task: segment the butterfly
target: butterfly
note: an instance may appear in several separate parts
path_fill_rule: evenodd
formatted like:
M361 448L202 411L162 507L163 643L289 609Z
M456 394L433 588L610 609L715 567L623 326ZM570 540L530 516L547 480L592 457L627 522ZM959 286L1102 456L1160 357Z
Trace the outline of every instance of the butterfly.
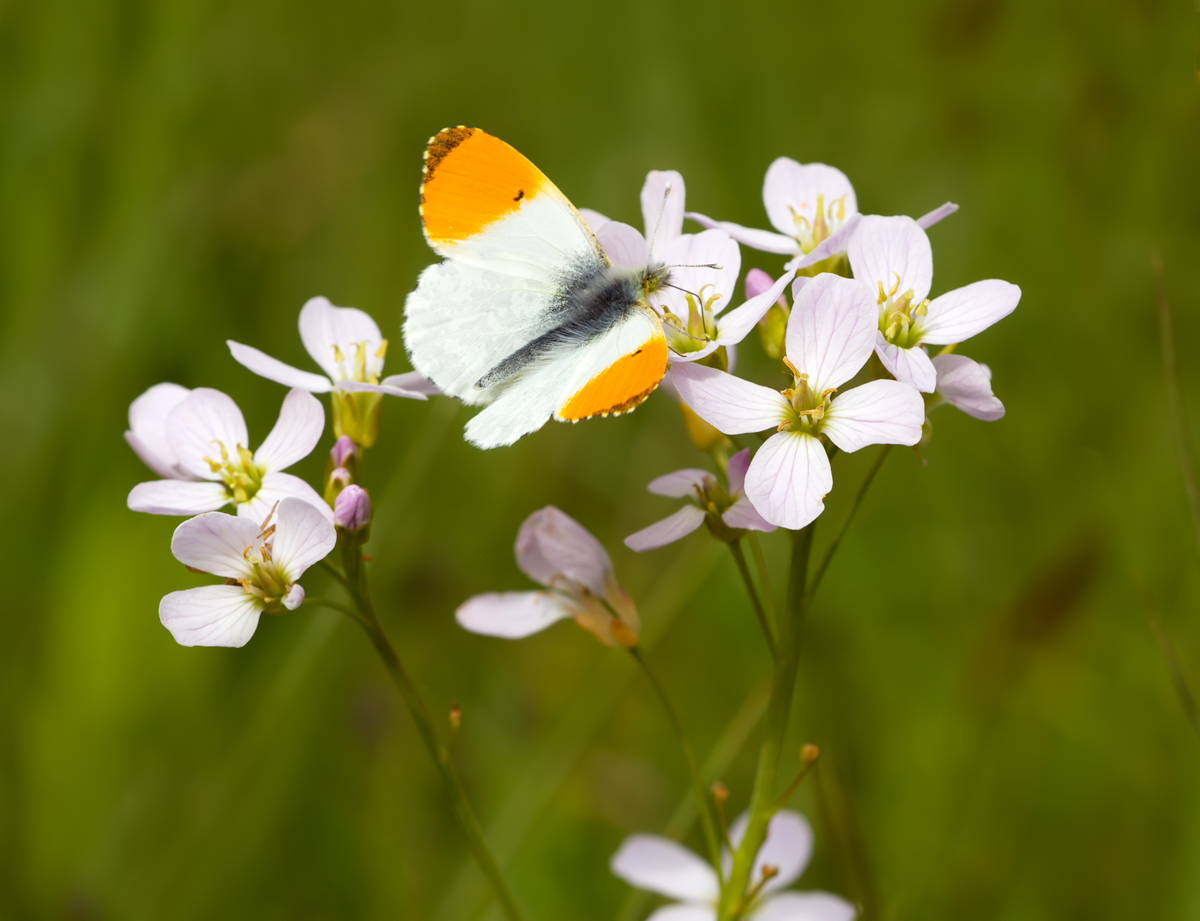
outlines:
M650 295L669 283L670 269L654 262L641 269L613 267L597 239L568 199L535 165L508 144L478 129L454 126L432 137L425 150L420 212L427 242L444 260L425 269L405 305L404 339L414 367L445 393L484 409L466 425L466 439L483 449L510 444L543 426L550 418L570 422L631 411L654 391L666 373L669 352L659 316L650 305Z

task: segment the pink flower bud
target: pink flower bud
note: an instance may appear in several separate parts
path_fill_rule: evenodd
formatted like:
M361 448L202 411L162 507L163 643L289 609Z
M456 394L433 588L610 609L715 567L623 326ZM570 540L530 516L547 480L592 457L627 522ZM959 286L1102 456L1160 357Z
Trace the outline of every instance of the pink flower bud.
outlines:
M774 280L766 271L756 268L752 268L748 272L745 279L745 294L747 299L755 297L768 290L774 284Z
M332 471L329 478L330 484L337 484L341 488L348 486L351 482L352 477L349 471L343 467L338 467Z
M334 507L334 514L335 524L346 531L357 532L368 526L371 518L370 500L366 491L360 487L352 484L344 488L337 496Z
M331 450L330 455L334 467L346 467L348 459L352 457L357 458L357 450L355 445L351 438L347 435L342 435L337 440Z

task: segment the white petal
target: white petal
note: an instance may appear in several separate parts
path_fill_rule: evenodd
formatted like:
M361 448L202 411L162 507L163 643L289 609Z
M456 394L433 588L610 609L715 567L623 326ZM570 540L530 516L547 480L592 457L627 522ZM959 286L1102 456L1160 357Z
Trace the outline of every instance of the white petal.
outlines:
M178 644L185 646L211 646L240 647L245 645L255 632L261 611L261 602L238 585L213 585L170 593L161 600L159 607L160 621L172 634Z
M761 431L778 425L788 419L788 403L781 393L712 368L691 364L677 364L672 366L671 377L677 391L687 404L704 420L726 434L737 434Z
M606 216L592 209L584 208L578 208L577 212L591 230L594 235L598 234L599 230L611 220Z
M393 378L386 378L383 382L376 384L346 380L335 381L335 388L348 392L371 392L424 401L428 399L427 393L417 390L410 390L387 382ZM420 375L416 375L417 379L424 380ZM407 375L396 375L396 379ZM430 384L435 390L437 386Z
M656 549L679 540L699 528L705 519L705 512L695 505L687 504L668 517L626 537L624 542L630 549L640 552Z
M300 313L299 326L302 342L312 358L318 363L331 380L346 378L360 344L365 342L369 368L375 362L381 367L382 361L374 357L382 345L383 340L377 325L369 315L355 308L340 308L333 305L325 297L314 297L306 303ZM341 353L343 361L337 361L335 349Z
M288 610L295 610L301 606L305 599L305 590L298 584L294 584L282 601L284 607Z
M456 611L456 620L464 629L479 634L514 639L522 638L538 632L558 621L573 616L573 611L562 597L550 592L508 592L477 595L462 604Z
M714 869L696 854L675 841L656 835L639 834L626 838L610 862L610 870L617 876L634 886L677 899L695 902L713 902L719 895L719 882Z
M285 499L290 497L302 500L313 506L332 524L334 511L316 490L305 481L291 474L280 472L272 472L265 475L262 480L262 486L251 500L238 506L238 515L256 522L261 523L274 508Z
M597 234L597 238L609 260L614 266L641 270L647 267L650 257L648 243L637 229L621 222L609 221Z
M808 375L810 387L819 395L829 388L837 388L853 377L866 363L874 349L878 324L878 311L874 300L863 284L831 274L821 274L798 291L787 326L786 349L788 357L799 371Z
M647 487L648 491L654 494L675 498L687 498L694 497L697 486L702 488L706 480L714 480L713 475L705 470L694 468L687 468L663 475L650 482Z
M665 247L660 247L655 257L662 260L670 269L670 282L674 287L661 289L656 296L657 302L669 308L678 317L686 321L688 314L685 291L697 295L704 301L717 295L712 307L714 313L719 313L729 305L734 294L740 269L740 251L737 243L723 230L705 230L700 233L680 236ZM705 267L711 265L721 266L717 269Z
M722 229L740 243L760 251L778 254L796 254L800 252L800 246L793 237L764 230L750 228L731 222L717 221L702 214L689 212L685 215L708 229Z
M992 394L990 369L985 365L977 363L965 356L956 354L937 355L931 360L937 372L936 392L948 403L976 418L986 421L995 421L1005 414L1004 404Z
M717 921L717 915L716 910L708 905L675 903L663 906L651 914L645 921Z
M315 447L323 434L325 419L322 404L306 390L296 388L289 391L284 401L276 424L254 455L255 463L267 471L283 470L307 456Z
M784 274L765 291L751 298L738 307L719 317L717 324L717 341L724 345L740 343L778 299L792 279L795 273L789 271Z
M442 391L431 381L422 376L419 372L411 371L382 378L381 384L386 387L394 388L410 393L416 393L428 396L437 396L442 395Z
M657 258L671 242L682 234L686 192L683 177L676 171L655 171L648 173L640 194L646 239L652 242L653 253Z
M186 566L224 578L249 578L254 572L243 554L247 547L255 547L261 542L257 539L261 529L258 524L248 519L217 512L210 512L181 523L172 534L171 548L173 555Z
M854 921L857 911L853 904L833 894L817 891L778 893L766 899L758 910L751 916L754 921Z
M849 241L855 232L861 219L861 215L855 214L847 219L841 227L806 254L802 254L797 256L784 265L786 269L797 270L811 266L847 249Z
M613 575L612 562L607 552L595 537L576 521L554 506L547 506L529 516L520 527L515 546L515 554L519 568L533 580L551 587L563 576L586 587L596 596L603 596Z
M911 288L916 302L926 298L931 285L933 269L931 248L924 230L911 217L867 215L862 218L847 247L848 256L855 279L865 283L873 294L877 294L879 282L889 292L899 279L897 294L903 294Z
M831 468L824 448L818 438L789 431L775 434L759 448L752 461L746 478L745 491L762 517L772 524L794 530L804 527L820 515L823 510L823 498L832 488Z
M243 366L262 377L289 387L299 388L315 393L323 393L334 389L331 381L324 376L296 368L270 356L255 348L227 339L227 344L233 357Z
M307 569L327 556L333 549L337 540L335 528L315 505L301 499L289 497L280 502L273 520L276 526L272 544L272 555L280 570L290 582L297 582Z
M888 380L874 380L854 388L834 398L822 421L822 430L842 451L853 452L872 444L890 444L913 445L920 441L925 414L924 402L919 392L909 384Z
M963 341L981 332L1011 313L1018 304L1021 293L1019 286L1000 280L992 279L973 283L935 298L928 306L927 314L920 323L920 337L922 341L934 344L949 344Z
M906 349L887 342L882 332L876 331L875 351L884 367L899 381L910 384L921 392L932 393L936 383L936 372L928 355L922 347L916 346Z
M764 887L765 893L788 887L800 877L811 858L813 846L813 832L807 819L801 813L784 809L775 814L769 822L765 839L757 854L751 873L752 883L761 879L763 866L774 866L778 872ZM735 849L740 845L749 821L748 813L743 813L729 829L730 842Z
M738 498L721 516L725 524L732 528L770 532L775 530L775 526L763 518L754 507L748 496L743 495Z
M780 157L771 164L765 176L763 188L763 201L771 224L784 235L795 236L797 232L794 216L806 218L810 229L816 217L818 196L822 196L826 215L839 198L843 199L842 212L846 219L858 212L854 189L845 174L833 167L821 163L803 164L786 157Z
M175 515L193 515L218 509L231 501L223 484L206 481L160 480L137 484L128 495L127 506L130 510L152 514Z
M167 439L181 469L190 475L201 479L214 480L218 478L204 458L221 461L223 446L230 460L238 461L238 445L248 448L248 436L244 419L240 410L232 399L222 392L208 388L197 388L168 415L166 426Z
M146 465L162 478L177 478L181 474L176 465L176 458L166 438L166 420L170 412L190 394L188 389L173 383L160 383L150 388L133 401L129 409L129 429L125 434L126 440Z
M916 219L919 226L923 229L927 229L959 210L959 206L951 202L946 202L941 206L931 211Z
M745 476L750 463L751 453L749 448L743 448L728 459L726 467L726 475L728 486L728 491L731 496L739 494L744 491Z

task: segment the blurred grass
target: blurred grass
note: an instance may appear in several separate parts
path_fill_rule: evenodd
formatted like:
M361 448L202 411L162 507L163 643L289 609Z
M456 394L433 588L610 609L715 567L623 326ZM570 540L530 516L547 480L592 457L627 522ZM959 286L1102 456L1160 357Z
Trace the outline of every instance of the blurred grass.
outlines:
M404 296L429 258L415 210L422 143L446 124L475 123L517 145L577 203L635 222L641 177L652 167L682 170L693 209L762 227L761 174L778 154L841 166L868 212L918 214L949 198L963 209L933 231L936 293L985 276L1012 279L1025 293L1016 314L963 349L991 366L1009 416L991 426L939 409L923 467L910 452L893 452L831 568L809 627L794 737L821 744L824 810L807 782L796 802L817 822L817 854L802 884L858 896L867 865L882 918L1200 918L1200 756L1140 608L1138 573L1194 687L1200 676L1200 579L1171 431L1155 318L1151 251L1163 254L1185 407L1199 407L1196 352L1200 336L1197 15L1183 3L1002 0L829 4L618 3L577 9L542 2L417 4L50 1L0 5L0 411L6 589L0 647L0 916L16 918L431 918L474 884L422 750L361 635L319 613L268 619L243 651L179 649L156 621L157 598L194 580L168 554L173 520L129 514L123 496L146 473L120 439L129 400L158 380L219 387L240 401L256 440L268 430L284 392L231 362L222 340L236 337L306 367L294 321L312 294L366 309L396 335ZM639 682L598 684L613 656L568 624L514 645L461 633L450 614L473 591L524 586L510 553L517 525L531 510L553 501L603 538L659 641L654 655L702 758L718 743L767 664L730 560L702 569L706 539L639 557L619 540L672 508L642 490L652 476L695 461L668 400L656 398L627 418L548 428L505 451L477 452L458 437L468 410L393 401L365 472L382 516L372 546L381 614L437 708L464 707L457 752L485 819L502 839L513 795L534 790L511 858L516 887L536 918L612 919L627 895L605 864L625 833L664 828L686 787L683 772L650 691ZM841 457L818 542L829 536L872 457ZM724 774L735 813L745 804L753 770L753 737ZM847 843L841 814L853 814L861 855ZM752 376L766 368L751 344L740 358ZM743 263L777 271L779 260L746 251ZM684 606L673 618L664 592L674 579ZM786 547L769 537L764 550L778 567ZM397 334L389 368L404 369ZM297 470L319 476L319 456Z

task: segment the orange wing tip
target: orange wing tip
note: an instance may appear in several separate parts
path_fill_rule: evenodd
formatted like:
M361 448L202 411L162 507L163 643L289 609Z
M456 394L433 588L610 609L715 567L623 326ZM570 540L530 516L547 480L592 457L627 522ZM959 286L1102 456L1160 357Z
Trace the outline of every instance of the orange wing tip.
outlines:
M428 182L440 164L453 150L472 136L478 130L465 126L456 126L441 130L428 141L423 157L423 182Z
M634 409L656 389L665 375L668 355L665 340L661 332L636 351L622 357L592 379L563 405L556 415L559 420L576 422L591 417L624 414Z

